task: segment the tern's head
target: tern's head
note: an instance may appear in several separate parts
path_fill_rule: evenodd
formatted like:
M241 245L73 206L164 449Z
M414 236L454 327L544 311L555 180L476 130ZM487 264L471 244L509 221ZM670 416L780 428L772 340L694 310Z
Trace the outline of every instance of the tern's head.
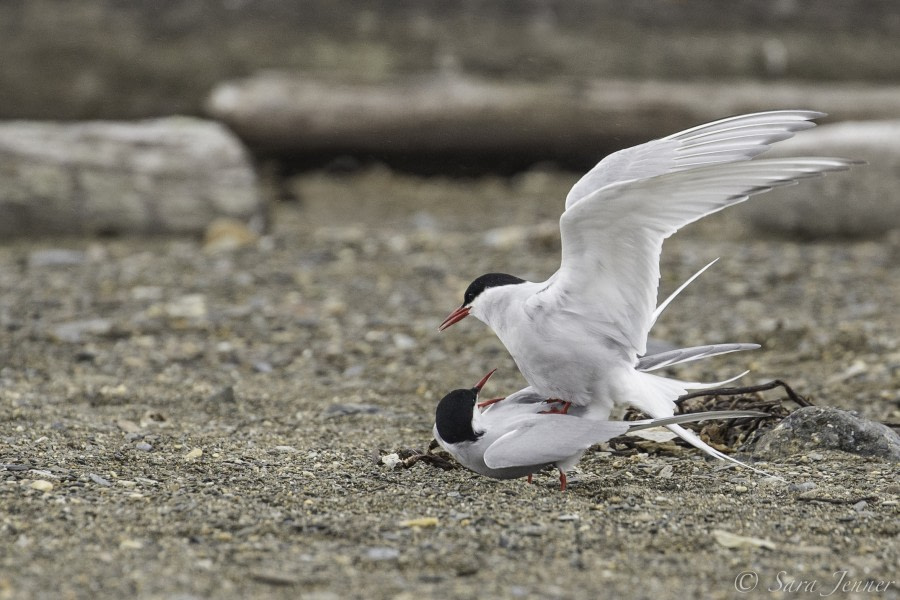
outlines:
M466 441L473 442L480 438L483 432L476 432L474 428L473 419L479 394L482 388L497 369L494 369L487 374L473 387L469 389L458 389L451 392L442 398L436 409L435 424L438 434L443 441L450 444L455 444Z
M470 283L465 292L462 305L451 313L439 326L439 330L442 331L468 316L473 310L477 311L479 303L484 302L485 294L487 290L524 283L523 279L505 273L489 273L480 276Z

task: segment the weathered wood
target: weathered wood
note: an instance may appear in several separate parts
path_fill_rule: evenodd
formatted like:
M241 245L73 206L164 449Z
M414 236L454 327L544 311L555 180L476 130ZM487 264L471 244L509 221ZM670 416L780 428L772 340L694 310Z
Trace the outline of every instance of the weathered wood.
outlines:
M128 3L121 0L21 0L0 2L0 118L55 119L131 119L170 114L199 114L203 99L214 84L274 66L352 82L381 81L411 73L427 73L442 65L456 65L465 72L484 77L541 81L551 77L661 79L676 81L729 79L897 82L900 78L900 23L895 0L640 0L542 0L538 2L417 0L409 3L392 0L267 0L263 1L167 0Z
M199 232L218 215L248 220L261 217L262 213L254 172L241 143L221 124L189 118L170 118L139 122L89 122L74 124L17 121L0 123L0 237L34 233L69 233L73 234Z
M760 83L747 81L704 83L639 82L615 80L575 84L565 81L531 82L489 81L450 75L414 79L392 84L349 85L272 72L220 85L212 93L207 104L208 112L228 125L251 146L262 151L309 154L340 151L386 153L521 153L551 158L558 155L588 155L596 158L603 152L733 114L778 108L809 108L829 112L834 120L881 118L900 114L900 86L869 86L854 84L812 84Z

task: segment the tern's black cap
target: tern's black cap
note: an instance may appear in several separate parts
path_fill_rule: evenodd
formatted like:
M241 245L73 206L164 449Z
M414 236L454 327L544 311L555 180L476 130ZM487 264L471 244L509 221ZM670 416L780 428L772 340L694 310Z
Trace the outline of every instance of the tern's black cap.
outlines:
M477 389L457 389L446 395L439 403L436 410L435 422L438 434L447 443L454 444L466 441L475 442L483 435L475 432L472 426L473 413L477 399Z
M526 280L504 273L489 273L480 276L471 282L464 294L463 307L469 304L486 289L500 286L523 283Z

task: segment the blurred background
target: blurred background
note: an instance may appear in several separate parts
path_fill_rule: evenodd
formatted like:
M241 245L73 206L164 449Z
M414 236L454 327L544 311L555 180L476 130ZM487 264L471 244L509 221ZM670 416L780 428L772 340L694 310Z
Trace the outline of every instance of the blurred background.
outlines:
M864 88L896 85L900 77L900 11L892 0L832 2L821 0L646 0L630 2L611 0L474 0L448 3L436 0L353 2L342 0L161 0L149 3L108 0L13 0L0 3L0 119L140 119L178 114L219 118L236 130L257 156L275 157L281 165L304 168L326 165L338 157L384 160L412 170L459 173L519 170L547 159L576 170L588 167L606 152L712 118L801 100L840 119L897 116L898 98L888 105L859 97Z

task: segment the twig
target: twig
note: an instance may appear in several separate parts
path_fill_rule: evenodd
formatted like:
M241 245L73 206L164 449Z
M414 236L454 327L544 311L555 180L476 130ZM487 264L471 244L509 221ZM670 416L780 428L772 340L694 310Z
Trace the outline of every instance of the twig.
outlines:
M675 402L678 406L683 402L689 399L699 397L744 395L748 394L771 390L780 387L784 389L790 400L802 407L814 406L809 400L799 395L787 384L780 380L774 380L767 383L754 386L740 387L728 387L712 389L707 389L689 393L679 397Z

